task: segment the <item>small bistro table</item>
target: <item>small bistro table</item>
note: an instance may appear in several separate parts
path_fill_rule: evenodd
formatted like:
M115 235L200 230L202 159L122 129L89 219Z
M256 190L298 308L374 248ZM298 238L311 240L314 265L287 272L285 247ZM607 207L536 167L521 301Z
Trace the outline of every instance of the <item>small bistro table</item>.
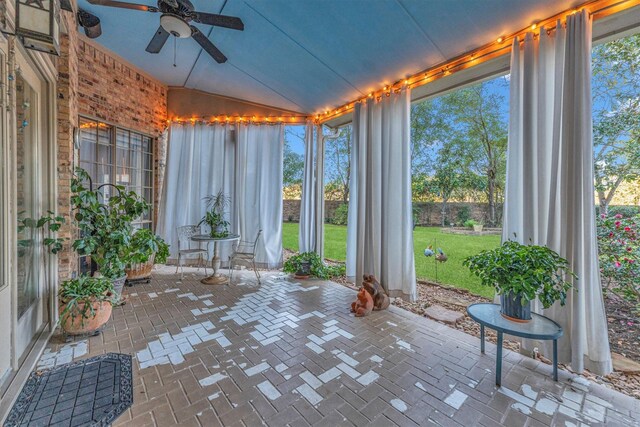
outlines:
M553 340L553 376L555 382L558 377L557 369L557 341L563 334L562 327L552 320L544 316L534 313L531 314L532 318L531 321L524 323L516 322L506 319L500 312L500 305L488 303L478 303L467 306L467 313L474 320L480 324L481 353L485 353L485 327L496 330L498 339L496 361L496 385L501 386L502 357L503 337L503 333L524 338L543 340Z
M211 262L213 273L212 275L202 279L201 282L206 285L223 285L229 283L229 278L225 275L219 272L221 262L219 257L218 248L218 242L238 241L240 237L238 234L229 234L224 237L213 237L210 235L201 234L192 236L191 239L196 242L213 242L214 254Z

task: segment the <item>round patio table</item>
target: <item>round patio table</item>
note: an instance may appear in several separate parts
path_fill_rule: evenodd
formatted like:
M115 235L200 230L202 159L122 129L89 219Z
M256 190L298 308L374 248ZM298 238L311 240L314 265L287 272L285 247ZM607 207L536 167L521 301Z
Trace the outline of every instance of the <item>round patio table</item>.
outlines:
M237 234L229 234L224 237L214 237L210 235L201 234L192 236L191 240L198 242L213 242L214 254L211 262L213 273L212 275L202 279L201 282L206 285L224 285L229 283L229 277L219 272L220 266L220 259L218 253L218 243L221 242L237 241L241 237Z
M502 316L499 304L483 303L478 303L467 306L467 313L474 320L480 324L481 353L485 353L485 349L484 330L485 326L490 328L496 330L498 338L496 361L496 385L501 386L502 353L503 339L503 333L524 338L543 340L553 340L553 377L556 382L558 377L557 370L557 341L563 334L562 327L552 320L544 316L535 313L531 313L532 318L530 322L523 323L511 321Z

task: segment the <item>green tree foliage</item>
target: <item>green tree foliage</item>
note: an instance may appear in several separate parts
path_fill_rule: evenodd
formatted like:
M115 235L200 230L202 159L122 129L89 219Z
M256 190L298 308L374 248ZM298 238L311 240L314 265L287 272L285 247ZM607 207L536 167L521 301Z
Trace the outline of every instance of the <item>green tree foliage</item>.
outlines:
M352 126L350 124L341 128L338 138L331 140L327 140L325 144L325 180L328 184L325 193L329 190L337 190L337 193L341 195L341 199L344 203L348 203L349 197L351 168L350 167L350 158L352 139Z
M283 186L286 187L302 183L304 164L304 156L292 150L291 145L292 141L296 139L303 140L299 133L287 126L285 133L285 139L283 151Z
M507 124L507 103L505 97L495 89L506 89L507 82L503 77L491 82L486 82L455 91L436 99L428 100L413 106L411 119L413 184L414 194L418 200L430 200L428 193L434 194L441 198L443 216L446 215L447 203L451 198L486 199L489 204L489 214L488 223L494 225L498 223L497 212L497 204L502 202L506 170ZM489 85L494 85L494 90L490 90Z
M601 214L605 214L619 186L625 181L630 182L640 179L640 33L632 36L620 39L594 47L592 55L593 71L592 90L594 109L594 125L593 129L595 160L595 182Z

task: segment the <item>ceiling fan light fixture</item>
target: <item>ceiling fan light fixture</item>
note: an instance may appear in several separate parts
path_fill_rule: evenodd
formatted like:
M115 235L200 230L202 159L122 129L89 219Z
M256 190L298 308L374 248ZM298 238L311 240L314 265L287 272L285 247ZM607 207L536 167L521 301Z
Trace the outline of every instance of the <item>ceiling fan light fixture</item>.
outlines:
M191 37L192 31L188 23L180 17L176 15L170 14L163 14L160 18L160 25L169 33L176 37L182 38L186 38Z

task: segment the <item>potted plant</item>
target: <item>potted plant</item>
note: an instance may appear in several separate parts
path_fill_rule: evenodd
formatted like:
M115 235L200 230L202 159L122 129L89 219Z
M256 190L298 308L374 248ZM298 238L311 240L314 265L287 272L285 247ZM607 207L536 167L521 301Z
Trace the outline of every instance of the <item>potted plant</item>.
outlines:
M537 298L544 308L548 308L557 301L564 307L567 293L573 285L567 279L577 279L576 275L569 269L568 261L546 246L524 245L514 241L508 240L495 249L483 251L478 254L466 258L463 263L473 273L480 278L483 285L493 287L501 298L501 314L508 319L523 322L529 321L531 317L531 311L530 302Z
M335 276L344 275L345 271L345 265L333 266L328 266L323 263L319 255L314 252L306 252L291 256L290 258L286 260L283 266L283 271L289 273L293 273L295 278L304 279L308 278L311 276L323 279L328 279Z
M229 222L225 220L225 209L230 206L231 199L228 195L227 197L221 189L217 194L208 196L204 198L207 208L205 215L198 225L205 223L210 227L210 232L212 237L226 237L229 233Z
M73 242L72 247L81 255L90 256L92 261L96 263L98 269L97 273L111 280L114 286L115 299L119 301L126 278L125 269L130 262L128 258L131 254L129 249L133 234L132 221L142 216L150 207L148 203L133 191L127 192L124 187L110 184L105 184L93 189L90 177L83 169L78 168L72 180L71 185L72 194L71 201L75 221L79 231L79 237ZM115 191L107 199L102 193L107 187ZM84 183L89 183L87 188Z
M478 224L475 220L471 219L467 219L469 220L464 221L463 225L467 228L473 228Z
M113 285L111 281L105 277L91 277L84 274L76 278L64 281L61 285L59 291L59 301L60 323L62 328L67 334L76 335L95 332L109 320L112 311Z
M150 229L138 229L133 235L128 249L127 258L129 262L125 270L127 281L146 279L150 276L154 263L165 263L169 254L169 246L162 238L154 234Z

